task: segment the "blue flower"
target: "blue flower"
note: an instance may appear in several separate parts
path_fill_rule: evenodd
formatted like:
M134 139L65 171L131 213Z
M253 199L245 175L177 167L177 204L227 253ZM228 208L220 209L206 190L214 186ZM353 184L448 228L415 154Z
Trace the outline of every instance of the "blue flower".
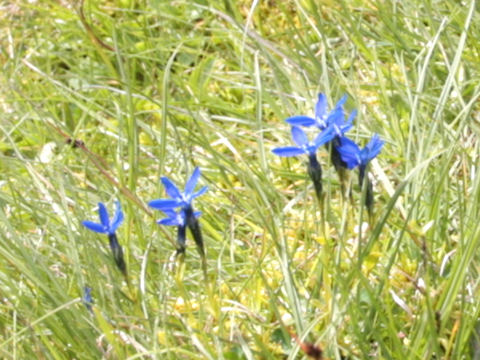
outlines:
M374 199L373 196L373 187L366 173L368 163L379 154L384 144L384 141L380 139L378 135L374 134L368 144L362 149L361 149L351 140L346 137L341 137L339 140L339 144L336 149L340 155L342 160L348 169L352 169L359 165L359 183L361 187L365 186L366 191L365 196L365 202L369 215L372 216Z
M82 224L89 229L97 233L114 234L123 221L124 219L124 215L121 209L120 201L116 201L116 211L111 223L110 222L108 213L103 203L98 203L99 211L100 224L89 221L83 221Z
M123 250L117 239L115 232L124 220L124 215L121 209L120 201L116 201L116 211L111 223L110 221L108 213L103 203L99 203L99 212L100 224L89 221L83 221L82 224L89 229L98 233L103 233L108 235L110 247L116 264L120 271L127 277L127 270L123 255Z
M335 135L334 129L331 127L328 128L319 133L313 141L309 141L304 131L300 127L296 126L292 126L291 131L293 139L297 146L282 147L276 148L272 150L273 153L279 156L287 157L301 155L301 154L314 155L319 147L324 144L332 140Z
M293 139L297 146L283 147L273 149L272 152L277 155L286 157L299 155L302 154L307 154L309 159L307 171L313 183L317 197L320 201L322 192L322 171L321 166L317 159L316 154L318 147L332 140L336 135L333 127L329 127L319 133L313 141L309 141L304 131L299 126L292 126L291 131Z
M185 186L185 191L181 192L177 187L171 180L166 177L162 177L161 180L165 187L167 193L172 199L158 199L150 201L148 205L153 208L158 209L163 211L170 209L174 209L178 207L186 208L191 206L193 199L205 193L209 189L205 186L198 191L194 192L196 186L199 178L201 174L200 169L196 167L190 178L187 182Z
M178 226L178 240L179 248L176 254L185 252L186 227L189 227L205 265L205 254L203 240L198 220L199 212L195 212L192 205L193 199L205 193L209 189L205 186L195 193L194 191L201 173L197 166L185 186L185 191L181 192L172 181L166 177L162 177L161 180L165 187L167 193L172 199L159 199L150 201L149 206L164 212L168 217L159 221L158 224ZM178 207L182 207L178 213L173 210Z
M331 113L327 120L327 127L333 127L336 136L340 137L341 136L353 127L353 120L357 114L356 110L352 111L352 112L346 122L344 120L345 115L344 114L343 107L336 107Z
M82 301L87 309L88 310L91 312L92 312L92 308L93 300L91 293L92 289L90 287L86 286L85 285L82 300Z
M352 169L359 165L360 161L359 155L360 153L360 149L356 143L350 139L346 137L341 137L339 140L339 144L336 148L340 155L342 160L348 169Z
M384 141L379 138L378 134L374 134L372 138L368 144L361 150L359 155L360 159L360 166L365 165L379 154L384 144Z
M346 164L347 168L352 169L358 166L364 170L368 163L379 154L384 144L384 141L380 139L378 135L374 134L372 138L368 144L362 149L359 148L357 144L350 139L346 137L341 137L337 149L340 154L342 161Z
M314 125L321 130L324 130L333 125L336 135L341 136L352 127L353 120L356 115L356 111L353 111L346 122L344 122L344 116L343 105L346 101L346 96L343 96L337 103L331 112L328 111L328 106L326 97L322 92L318 96L318 100L315 107L315 118L303 115L290 117L285 120L288 124L295 126L310 126Z

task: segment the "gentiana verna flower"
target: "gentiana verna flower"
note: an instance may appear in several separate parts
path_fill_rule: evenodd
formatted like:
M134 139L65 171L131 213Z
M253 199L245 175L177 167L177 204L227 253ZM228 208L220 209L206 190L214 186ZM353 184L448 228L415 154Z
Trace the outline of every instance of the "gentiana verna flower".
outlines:
M84 288L83 294L82 301L87 309L88 311L92 312L93 299L91 293L92 289L90 287L86 286Z
M194 171L185 186L185 191L181 192L171 180L166 177L162 177L161 180L165 187L166 192L172 199L161 199L153 200L149 202L149 206L162 211L166 209L174 209L180 207L185 208L191 205L194 198L198 197L206 192L208 188L206 186L202 187L198 192L194 192L194 190L201 174L200 170L197 166Z
M110 221L108 213L103 203L98 203L100 223L96 223L89 221L83 221L82 224L89 229L95 232L107 234L109 239L109 244L116 264L119 269L125 276L127 275L126 266L123 255L123 250L117 239L116 231L123 221L124 219L124 215L121 209L120 203L117 200L116 205L116 211L111 222Z
M365 174L368 163L379 154L384 144L384 141L380 139L378 135L374 134L372 138L366 146L362 149L359 148L357 144L347 137L341 137L339 143L337 150L340 155L342 160L348 169L352 169L358 166L359 168L359 185L363 186L364 181L366 181L366 192L365 203L370 215L373 207L373 191L371 182Z
M124 218L123 212L122 212L120 203L117 200L116 205L116 211L111 223L110 221L108 213L103 203L98 203L100 223L96 223L89 221L83 221L82 224L89 229L95 232L99 233L110 234L114 234L117 229L121 224L123 222Z
M317 149L322 145L332 140L335 135L333 127L329 127L319 133L313 141L309 141L307 136L301 128L293 125L291 131L293 140L297 146L283 147L273 149L272 152L277 155L285 157L296 156L302 154L307 154L309 159L308 166L308 173L313 183L317 197L320 201L322 190L322 171L321 166L317 159L316 154Z
M304 126L308 127L314 125L323 131L332 125L337 136L341 136L353 126L353 120L356 115L356 111L353 111L345 123L343 106L346 101L346 95L339 100L331 112L328 111L327 97L321 92L318 96L318 100L315 107L315 116L314 118L304 115L288 117L285 121L293 126Z
M384 144L384 141L380 139L378 135L374 134L372 138L368 144L361 150L356 143L350 139L346 137L342 137L340 140L340 144L337 148L340 154L342 159L346 164L347 168L352 169L358 166L362 169L363 168L364 170L368 163L379 154Z
M286 157L295 156L303 154L311 155L316 153L317 149L322 145L330 141L335 135L335 134L332 128L328 128L317 135L313 141L309 141L306 134L300 127L296 126L292 126L291 131L292 137L297 146L281 147L273 149L272 151L275 155Z
M168 217L159 221L158 224L169 225L176 225L178 228L178 243L179 247L178 252L184 252L185 248L186 227L189 228L199 251L203 258L205 257L203 240L198 219L200 213L194 211L192 203L195 198L205 193L209 189L205 186L195 193L194 191L201 174L200 170L197 166L186 184L184 192L181 192L173 182L165 176L160 179L165 187L166 192L172 199L159 199L150 201L149 206L165 212ZM180 207L180 211L176 212L173 210Z

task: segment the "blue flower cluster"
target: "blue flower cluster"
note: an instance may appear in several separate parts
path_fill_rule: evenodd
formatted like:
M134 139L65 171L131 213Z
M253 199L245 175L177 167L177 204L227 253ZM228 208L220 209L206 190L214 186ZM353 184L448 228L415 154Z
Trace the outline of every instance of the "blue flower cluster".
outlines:
M384 142L375 134L367 145L362 149L353 141L344 135L353 127L353 121L356 115L356 111L352 112L346 121L343 107L346 100L345 96L340 99L332 110L328 109L327 100L325 94L319 94L314 118L306 116L295 116L287 118L286 122L291 125L291 133L295 146L280 147L272 150L274 154L285 157L301 155L308 155L308 173L314 185L317 198L322 200L322 168L317 159L318 148L323 145L328 145L332 161L337 170L359 168L360 185L366 184L367 194L365 201L370 214L373 202L371 185L366 174L368 163L379 154L383 146ZM201 170L197 166L185 185L183 192L168 177L162 177L161 181L169 198L156 199L149 202L149 206L162 212L167 216L157 222L158 224L177 227L177 254L184 254L186 249L186 233L188 228L202 258L202 263L206 275L206 259L203 239L198 219L202 213L194 210L193 200L208 191L206 186L195 192L201 174ZM107 235L114 260L118 268L128 281L126 264L124 260L123 250L117 239L116 231L124 220L124 215L117 200L115 213L111 221L104 203L98 203L98 209L100 222L82 221L85 227L95 232ZM302 127L312 127L318 128L318 133L311 141ZM86 287L84 301L87 306L91 306L91 298L90 289Z
M206 192L208 188L205 186L195 193L194 191L201 174L200 170L197 166L185 186L185 191L181 192L173 182L166 177L162 177L161 180L170 199L157 199L149 202L149 206L162 211L168 216L157 222L162 225L172 225L178 227L177 245L178 243L177 254L184 253L186 248L186 229L189 228L202 258L204 258L205 254L203 240L198 219L201 213L197 211L194 211L192 203L194 199ZM102 202L98 204L98 208L100 223L88 221L83 221L82 224L89 229L95 232L108 235L110 247L116 264L119 270L127 277L127 271L122 248L117 239L116 231L123 221L124 217L120 204L117 200L115 214L111 222L105 206Z
M356 115L356 111L352 112L346 121L343 105L346 101L346 96L342 97L336 104L333 109L329 112L326 96L320 92L315 108L315 114L314 118L304 115L289 117L285 121L292 126L291 131L293 140L296 146L281 147L273 149L272 152L277 155L287 157L305 154L309 156L308 173L314 185L317 197L320 201L322 189L322 170L316 156L317 149L324 144L329 145L332 162L339 173L341 168L352 169L358 166L360 185L363 184L364 179L368 179L365 175L368 163L379 154L384 143L376 133L367 145L362 149L344 134L353 127L353 121ZM316 126L321 132L310 142L302 127ZM367 207L371 212L372 198L371 185L368 181L367 188L367 196L366 203Z

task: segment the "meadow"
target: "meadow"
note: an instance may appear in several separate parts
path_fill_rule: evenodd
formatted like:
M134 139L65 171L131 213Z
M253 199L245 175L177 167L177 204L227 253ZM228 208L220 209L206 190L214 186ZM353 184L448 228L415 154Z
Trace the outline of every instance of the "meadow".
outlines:
M476 1L260 0L100 0L17 0L0 2L0 358L13 359L480 359L479 207L480 203L479 151L480 115L480 19ZM319 92L325 94L330 109L346 94L345 115L358 111L348 136L363 147L375 133L386 143L368 168L374 196L371 215L364 206L366 187L358 185L357 170L345 170L341 181L324 146L316 154L323 170L321 198L317 198L303 156L283 158L271 151L292 144L289 124L283 120L295 115L313 116ZM196 167L202 171L195 190L209 189L193 201L203 236L204 256L188 231L185 253L177 256L177 228L156 223L166 215L148 205L152 200L166 198L164 176L182 189ZM83 221L98 222L98 203L102 203L112 217L118 200L125 216L115 232L123 251L126 270L122 272L117 253L113 258L107 237L82 226Z

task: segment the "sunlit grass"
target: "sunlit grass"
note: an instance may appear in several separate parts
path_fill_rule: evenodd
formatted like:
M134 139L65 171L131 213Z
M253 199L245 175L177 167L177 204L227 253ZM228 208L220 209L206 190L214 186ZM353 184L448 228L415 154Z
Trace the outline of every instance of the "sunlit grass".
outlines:
M294 359L307 358L292 336L321 347L326 358L460 359L478 357L478 257L480 187L478 175L479 93L478 19L474 2L459 2L277 1L85 1L83 24L77 4L48 1L20 1L1 6L0 148L0 351L2 358L28 358ZM351 137L364 145L374 132L387 142L371 168L375 194L374 220L369 223L355 172L351 174L352 198L342 196L339 180L324 148L317 153L324 171L324 209L319 208L302 158L279 159L270 150L290 143L289 126L282 120L293 115L312 115L318 91L326 93L331 102L348 93L346 111L359 110ZM167 176L182 186L196 165L202 169L201 185L208 185L209 191L194 203L203 212L200 219L207 257L207 280L190 234L184 265L175 260L176 229L155 224L161 215L145 206L152 199L166 197L159 176ZM95 219L98 201L112 209L117 198L125 211L125 223L116 231L127 261L130 287L114 264L106 238L87 231L80 222ZM85 286L92 287L93 313L89 312L81 300Z

